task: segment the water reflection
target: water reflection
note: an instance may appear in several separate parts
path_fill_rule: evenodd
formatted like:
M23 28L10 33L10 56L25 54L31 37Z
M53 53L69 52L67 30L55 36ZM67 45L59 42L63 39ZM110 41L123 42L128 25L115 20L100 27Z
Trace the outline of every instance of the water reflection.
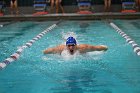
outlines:
M79 25L80 29L79 32L86 33L87 28L89 27L89 23L87 22L80 22Z

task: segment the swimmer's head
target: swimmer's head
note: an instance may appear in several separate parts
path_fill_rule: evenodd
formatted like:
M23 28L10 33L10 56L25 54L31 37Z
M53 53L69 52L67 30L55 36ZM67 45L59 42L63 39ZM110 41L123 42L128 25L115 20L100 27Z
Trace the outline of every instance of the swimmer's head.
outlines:
M77 44L75 38L71 37L68 37L66 43L66 45L76 45Z
M67 48L69 52L69 53L73 55L75 51L76 47L76 43L77 45L75 38L71 37L68 37L66 43Z

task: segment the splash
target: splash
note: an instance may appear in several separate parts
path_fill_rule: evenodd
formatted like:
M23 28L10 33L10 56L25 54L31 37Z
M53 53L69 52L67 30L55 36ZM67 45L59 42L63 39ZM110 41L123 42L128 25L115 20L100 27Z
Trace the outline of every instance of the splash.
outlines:
M65 41L69 36L70 38L70 36L75 38L76 40L77 36L74 32L68 32L66 33L62 32L62 37Z
M74 62L78 60L79 62L85 60L97 60L95 61L100 60L102 59L102 55L105 53L101 51L97 51L85 53L83 54L84 53L79 53L79 51L76 51L72 56L67 50L63 50L65 51L62 51L61 55L57 54L49 54L45 56L42 57L42 60L49 62L54 62L54 61L58 63L67 62Z
M79 53L79 51L77 51L72 55L67 51L69 50L63 50L61 54L61 55L63 59L69 61L67 60L76 59L78 57Z
M0 25L0 27L3 27L3 25Z
M95 60L99 60L103 57L101 56L105 53L102 51L92 51L94 52L90 52L86 53L86 56L89 56L87 58Z

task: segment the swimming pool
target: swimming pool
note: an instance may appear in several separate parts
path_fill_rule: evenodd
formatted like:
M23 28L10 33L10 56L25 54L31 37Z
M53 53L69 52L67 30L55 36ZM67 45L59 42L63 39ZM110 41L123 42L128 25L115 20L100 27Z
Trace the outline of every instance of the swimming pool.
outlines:
M0 71L0 93L47 93L107 93L125 93L123 92L132 93L140 93L140 59L133 51L132 47L118 34L115 31L109 24L104 21L99 21L93 20L95 21L63 21L55 28L50 32L49 32L43 37L38 41L33 44L33 46L24 50L20 58L16 61L9 65L4 69ZM23 45L48 27L57 22L51 21L46 22L18 22L7 25L0 29L0 61L1 61L8 57L17 50L17 48ZM85 54L69 57L62 56L55 54L43 55L42 51L47 48L55 46L59 44L65 44L65 38L70 35L73 35L77 40L79 44L84 44L82 43L97 45L107 45L110 49L106 52L92 52ZM140 35L139 31L140 27L140 20L112 20L116 24L125 32L130 36L140 45Z

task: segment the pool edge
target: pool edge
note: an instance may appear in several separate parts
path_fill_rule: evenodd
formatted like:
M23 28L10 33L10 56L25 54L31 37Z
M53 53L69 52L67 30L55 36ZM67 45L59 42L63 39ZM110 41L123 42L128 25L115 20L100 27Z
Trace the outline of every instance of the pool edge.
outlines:
M63 20L95 20L110 19L140 19L140 13L113 13L109 12L111 13L101 13L85 14L78 14L74 13L60 14L53 14L41 15L37 16L29 15L25 15L11 16L12 15L1 16L0 19L1 22L10 21L41 21L54 20L54 21L62 19Z

